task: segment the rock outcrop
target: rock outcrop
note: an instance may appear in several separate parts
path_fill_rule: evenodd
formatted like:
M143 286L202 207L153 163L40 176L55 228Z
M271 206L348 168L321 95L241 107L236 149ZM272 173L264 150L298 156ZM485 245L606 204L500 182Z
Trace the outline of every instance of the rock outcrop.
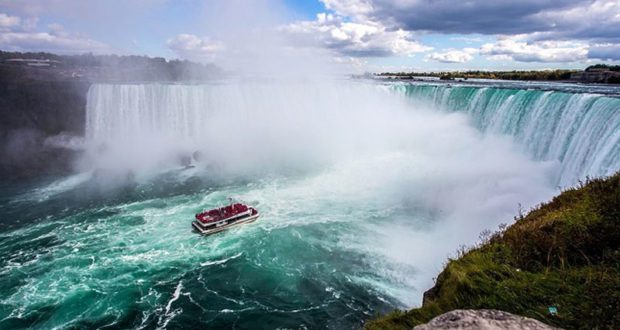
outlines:
M415 326L413 330L494 330L498 329L507 330L548 330L557 329L536 320L520 316L497 310L489 310L483 309L481 310L454 310L436 317L426 324Z

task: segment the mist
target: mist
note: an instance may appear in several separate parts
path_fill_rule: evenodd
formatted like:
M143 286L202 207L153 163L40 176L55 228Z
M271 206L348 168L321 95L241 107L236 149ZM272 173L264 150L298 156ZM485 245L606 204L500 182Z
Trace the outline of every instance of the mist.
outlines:
M176 173L179 181L191 178L238 180L253 182L274 181L274 185L249 190L237 196L262 206L267 217L272 217L268 226L306 226L316 222L343 221L355 226L366 242L342 236L342 248L364 253L378 276L388 277L390 283L401 283L385 289L405 305L417 304L445 259L461 245L475 243L481 230L497 228L500 223L510 223L521 207L527 209L555 193L549 174L557 164L531 161L509 138L478 132L463 114L450 114L422 107L387 88L371 83L343 79L318 82L253 81L200 85L95 85L90 89L87 117L87 142L91 150L81 164L84 171L100 168L113 169L116 178L127 170L137 182L146 183L165 173ZM301 211L318 214L310 218L294 216ZM369 215L380 210L381 220L368 220ZM324 205L332 205L325 214Z
M235 0L204 4L202 13L205 19L198 25L200 32L209 38L212 43L218 45L217 50L201 60L215 63L236 76L245 79L278 79L288 81L316 81L325 78L339 78L356 70L352 65L337 62L335 53L314 42L308 41L300 43L288 34L285 27L291 22L290 17L295 16L293 11L280 0L266 0L252 1Z
M233 188L218 195L231 193L258 206L266 219L260 228L269 232L282 228L304 228L315 225L344 223L348 228L332 238L338 241L321 243L327 248L361 255L374 282L368 278L358 279L361 283L371 284L404 307L420 304L422 292L432 284L432 279L444 262L461 244L475 244L480 232L510 221L521 208L528 208L550 197L554 191L549 175L557 164L533 161L505 136L479 133L464 114L450 114L426 107L374 82L349 79L343 74L352 68L335 62L329 50L291 44L282 29L287 9L276 1L242 2L219 2L205 10L204 33L221 45L217 53L208 55L207 60L234 74L222 80L196 79L192 81L107 82L92 84L87 95L84 141L78 141L84 152L75 165L78 174L40 191L36 198L43 199L83 185L105 190L107 196L128 187L141 193L171 177L180 182L196 180L206 186L213 182L225 182ZM47 142L73 147L78 143L62 136Z
M620 91L611 85L580 84L596 80L617 83L618 67L594 65L582 72L566 70L543 72L460 72L470 66L518 68L523 57L545 62L577 57L576 62L546 62L553 67L578 67L593 46L586 38L554 42L554 27L518 27L520 19L484 25L484 31L445 33L445 24L421 26L409 20L442 21L406 15L380 1L284 0L169 1L165 0L0 0L0 116L0 275L0 328L208 328L355 329L392 310L419 307L449 259L488 241L489 233L504 230L523 214L586 177L615 174L620 157ZM554 281L567 271L587 274L602 261L601 289L610 285L606 258L614 244L594 246L596 229L613 220L613 199L583 198L573 207L572 196L606 196L614 181L597 180L542 207L526 220L545 221L544 212L563 214L571 220L549 229L559 239L585 216L593 235L582 243L586 253L561 249L550 259L533 262L527 258L554 240L521 239L534 247L506 262L522 275ZM612 308L562 307L557 302L573 301L575 290L555 295L539 280L546 301L528 299L511 311L509 290L485 300L504 310L533 316L551 324L578 324L573 315L614 316ZM569 26L575 10L598 14L598 1L587 6L519 5L519 11L545 17L567 16ZM487 22L492 12L481 10L474 23ZM504 24L515 32L511 35L494 35ZM534 82L474 78L551 79ZM539 313L541 302L550 307L548 315ZM422 314L441 311L431 304ZM438 17L454 10L437 8ZM532 40L540 32L550 40ZM562 261L571 259L572 271Z

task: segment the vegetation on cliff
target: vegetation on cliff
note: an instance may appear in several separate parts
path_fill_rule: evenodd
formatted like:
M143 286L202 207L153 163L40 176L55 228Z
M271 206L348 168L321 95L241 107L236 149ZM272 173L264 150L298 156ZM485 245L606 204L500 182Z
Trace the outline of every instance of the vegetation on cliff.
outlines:
M620 329L620 172L613 176L605 179L594 179L576 188L567 190L548 203L540 206L525 216L518 216L515 224L500 232L485 237L481 245L467 252L462 253L458 259L451 260L437 279L434 287L425 293L423 307L406 311L396 311L365 324L367 329L410 329L416 325L426 323L434 317L454 309L497 309L537 319L548 324L570 329ZM552 315L548 307L557 308L557 315Z
M599 70L603 70L616 72L620 72L620 65L613 65L599 64L595 64L597 65L593 65L586 68L585 71Z
M162 57L105 55L82 54L78 55L60 55L42 52L28 53L0 51L0 81L22 81L26 80L45 81L50 81L83 79L92 82L158 82L201 81L220 78L224 75L223 70L212 64L197 63L185 60L167 60Z

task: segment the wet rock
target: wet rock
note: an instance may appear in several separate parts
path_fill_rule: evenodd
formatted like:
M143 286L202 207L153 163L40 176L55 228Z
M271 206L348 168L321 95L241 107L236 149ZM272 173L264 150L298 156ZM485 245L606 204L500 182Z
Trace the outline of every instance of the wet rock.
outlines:
M199 162L203 160L203 155L201 151L196 151L192 154L192 158L197 162Z

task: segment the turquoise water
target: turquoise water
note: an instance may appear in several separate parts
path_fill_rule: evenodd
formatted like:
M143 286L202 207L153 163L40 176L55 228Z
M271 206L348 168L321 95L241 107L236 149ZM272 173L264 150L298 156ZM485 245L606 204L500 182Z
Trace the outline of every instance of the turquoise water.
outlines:
M620 163L620 98L605 95L589 93L573 93L562 91L562 84L555 84L560 90L523 89L487 87L455 86L449 88L444 84L435 85L421 84L399 84L393 88L412 98L418 104L426 102L432 107L452 112L463 112L468 114L473 125L484 132L508 135L524 147L525 152L542 161L557 161L562 164L555 178L561 186L569 186L586 177L596 177L614 174Z
M385 311L398 302L376 289L371 281L380 279L369 268L368 255L339 247L341 235L352 235L360 230L346 220L355 213L329 216L294 215L295 209L264 204L260 193L248 201L261 208L267 219L254 225L205 238L191 232L189 222L201 206L214 205L243 189L250 198L260 190L278 189L279 182L244 184L223 185L205 189L206 184L191 181L166 187L169 196L156 197L161 187L139 186L122 198L109 198L83 185L65 193L35 201L21 200L2 205L20 211L30 207L41 208L39 212L32 212L29 226L5 232L1 237L2 295L2 328L51 327L171 327L208 325L216 328L234 326L245 328L257 326L256 322L266 321L260 327L332 326L337 328L358 324L376 311ZM286 220L276 221L273 212L281 213L280 218L292 217L304 225L294 225ZM56 210L55 203L73 204L71 209ZM360 236L352 241L362 244L367 238Z
M367 84L326 86L99 85L90 89L87 127L86 154L75 175L0 186L0 328L354 328L378 313L420 304L423 291L430 287L445 259L462 244L473 244L481 231L510 221L520 208L527 208L555 194L557 163L538 160L509 138L489 132L460 113L424 109L428 100L421 98L419 104L392 92ZM206 238L190 231L194 213L223 204L229 196L237 197L260 209L259 221ZM167 161L171 156L164 152L173 147L179 152L197 147L206 155L189 170ZM130 149L135 158L128 157L128 145L138 140L140 149ZM233 122L239 129L233 134L221 129ZM130 130L120 124L137 120ZM100 141L107 141L106 152L98 148Z

